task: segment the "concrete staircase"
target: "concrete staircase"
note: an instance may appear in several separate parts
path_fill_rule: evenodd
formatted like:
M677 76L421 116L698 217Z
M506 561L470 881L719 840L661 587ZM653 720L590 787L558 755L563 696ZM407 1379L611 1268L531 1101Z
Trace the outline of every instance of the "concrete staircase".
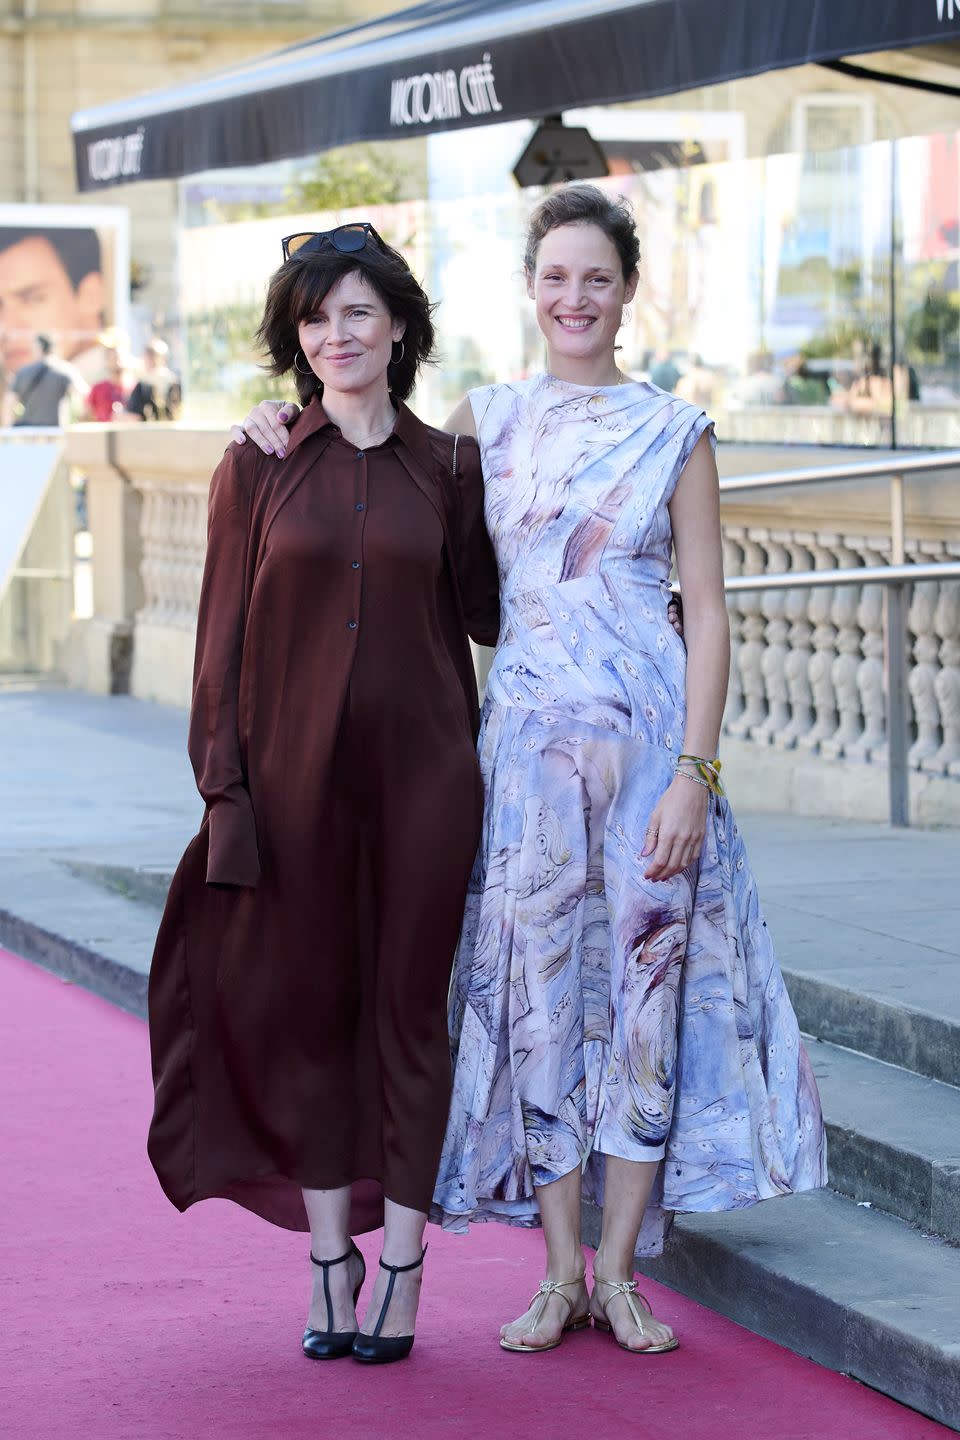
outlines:
M947 1078L960 1076L960 1022L816 975L787 969L787 981L805 1033L819 1081L828 1133L830 1189L728 1214L677 1218L673 1244L660 1260L640 1262L644 1272L751 1329L865 1383L954 1428L960 1429L960 1092ZM959 969L952 990L960 989Z
M829 1132L831 1189L726 1215L678 1218L675 1245L648 1272L773 1340L838 1369L955 1428L960 1428L960 1088L960 832L892 831L884 827L761 815L740 815L765 910L820 1081ZM184 753L185 715L125 698L26 693L5 695L0 715L4 805L0 818L0 943L138 1014L145 1013L147 976L162 900L172 870L201 813ZM596 1242L599 1217L586 1214L585 1237Z
M960 1075L960 1018L925 1011L837 980L788 968L786 972L821 1090L828 1132L830 1189L723 1215L678 1218L671 1246L659 1261L640 1261L642 1271L770 1339L847 1374L952 1427L960 1429L960 1090L943 1077ZM132 867L110 853L100 860L72 857L45 861L52 873L24 873L17 888L19 915L0 907L0 942L140 1015L145 1013L148 960L171 870L155 863ZM818 945L807 935L804 948L826 967L834 922L827 920ZM597 1243L600 1217L585 1206L585 1239ZM39 923L37 903L45 893L44 913L54 926ZM55 878L58 910L51 916L48 904ZM911 989L922 990L918 971Z

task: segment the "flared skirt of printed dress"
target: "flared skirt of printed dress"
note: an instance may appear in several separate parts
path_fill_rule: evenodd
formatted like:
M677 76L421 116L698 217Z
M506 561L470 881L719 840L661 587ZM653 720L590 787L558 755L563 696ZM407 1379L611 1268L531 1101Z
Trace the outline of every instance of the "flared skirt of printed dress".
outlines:
M826 1183L825 1143L817 1088L762 911L740 833L727 800L711 798L707 830L698 864L666 883L645 878L644 836L654 807L672 779L673 758L663 747L574 718L487 701L481 738L481 760L487 800L482 842L473 873L450 996L455 1086L432 1216L452 1230L486 1218L533 1225L539 1220L535 1189L582 1166L586 1196L602 1204L604 1157L663 1161L641 1235L641 1252L658 1254L671 1211L731 1210Z

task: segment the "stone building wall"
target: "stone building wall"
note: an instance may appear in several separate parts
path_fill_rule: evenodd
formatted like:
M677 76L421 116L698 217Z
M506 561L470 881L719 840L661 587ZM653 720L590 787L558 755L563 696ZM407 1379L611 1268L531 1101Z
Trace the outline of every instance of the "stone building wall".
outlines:
M175 272L178 207L177 185L172 182L144 182L104 195L79 198L75 189L70 116L77 110L176 84L397 7L374 0L310 0L301 3L209 0L189 4L184 0L73 0L0 0L0 202L121 204L130 208L132 258L149 273L150 281L138 297L152 316L166 318L176 313Z

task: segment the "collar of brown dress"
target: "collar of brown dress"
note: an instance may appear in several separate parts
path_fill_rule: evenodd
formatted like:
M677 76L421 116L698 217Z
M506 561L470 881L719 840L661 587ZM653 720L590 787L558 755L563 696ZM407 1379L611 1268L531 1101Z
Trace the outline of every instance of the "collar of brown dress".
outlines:
M400 445L406 448L429 476L433 473L434 459L431 451L427 428L403 402L394 402L397 413L397 421L392 435ZM287 454L291 455L304 441L332 424L325 411L318 395L314 395L292 424Z

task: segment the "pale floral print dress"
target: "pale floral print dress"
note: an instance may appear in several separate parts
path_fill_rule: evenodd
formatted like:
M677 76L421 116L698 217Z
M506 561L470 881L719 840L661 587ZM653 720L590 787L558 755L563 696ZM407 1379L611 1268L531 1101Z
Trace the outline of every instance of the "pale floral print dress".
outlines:
M486 484L486 517L501 571L501 637L488 681L480 742L487 811L452 982L453 1099L432 1216L451 1228L491 1218L527 1225L539 1222L534 1189L583 1166L586 1193L602 1204L603 1156L664 1161L640 1242L647 1254L661 1247L666 1212L732 1209L825 1183L825 1147L818 1095L730 805L712 798L700 863L665 883L646 880L642 850L649 817L669 782L683 741L685 649L665 617L672 544L668 501L698 438L713 431L704 412L644 382L592 389L542 376L471 391Z

